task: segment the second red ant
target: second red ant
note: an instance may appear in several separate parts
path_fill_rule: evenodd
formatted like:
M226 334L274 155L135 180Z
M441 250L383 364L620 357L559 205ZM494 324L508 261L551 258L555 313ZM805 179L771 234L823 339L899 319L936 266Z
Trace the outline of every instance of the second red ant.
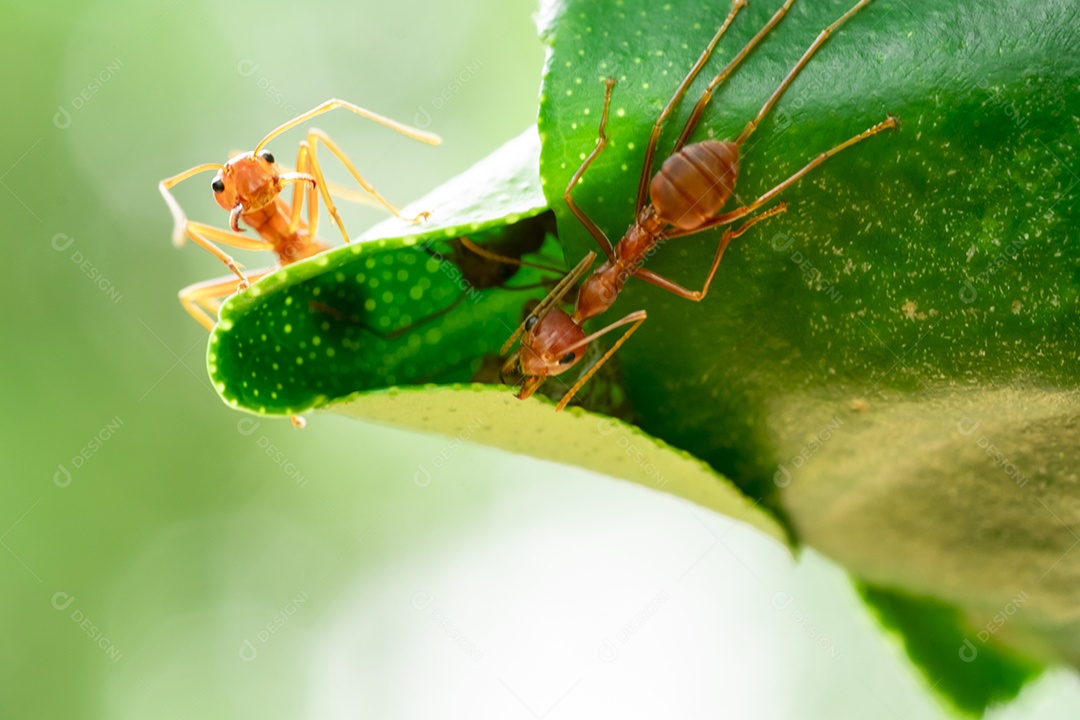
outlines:
M690 290L642 266L661 243L739 221L769 202L831 156L883 130L897 128L898 120L892 116L821 154L798 171L746 205L719 213L735 191L740 149L829 34L872 0L862 0L821 32L734 141L707 140L686 145L714 91L785 15L795 0L788 0L710 83L694 107L670 155L649 182L661 127L706 63L723 34L747 2L736 0L729 14L655 122L647 146L636 198L636 218L624 236L614 246L596 223L577 206L570 192L607 144L606 126L615 79L607 79L598 143L572 177L563 195L568 207L599 244L607 260L581 284L572 316L558 307L566 295L590 269L596 256L591 251L538 305L501 348L504 356L520 337L520 347L505 362L504 373L519 371L525 376L518 398L530 397L548 377L558 375L576 364L593 341L619 327L631 326L565 394L555 408L561 411L577 391L647 319L645 310L635 311L589 335L582 323L608 310L631 275L686 299L700 302L707 294L727 245L756 223L787 210L782 202L723 233L702 290Z

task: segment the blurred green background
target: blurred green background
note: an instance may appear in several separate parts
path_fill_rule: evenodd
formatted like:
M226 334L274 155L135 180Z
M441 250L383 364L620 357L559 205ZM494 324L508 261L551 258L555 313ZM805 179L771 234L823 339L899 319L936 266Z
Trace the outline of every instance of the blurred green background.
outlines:
M6 3L2 7L3 139L0 143L0 203L10 270L3 286L3 481L0 491L0 716L13 718L660 717L943 717L894 644L878 632L838 570L811 553L795 564L777 545L736 524L676 500L585 472L330 416L315 416L302 433L280 420L255 420L225 408L209 386L204 365L206 334L178 305L178 288L226 273L223 266L196 246L171 247L171 219L156 189L159 179L253 146L271 127L333 96L442 134L444 146L427 148L341 111L318 120L388 198L403 204L459 172L534 122L543 51L532 22L533 0L375 3L318 2L270 9L264 2L100 2ZM1071 674L1053 672L996 718L1074 718L1080 685ZM203 174L176 193L192 218L225 226ZM367 208L343 208L354 236L382 216ZM303 131L292 131L270 145L280 159L292 159ZM429 485L413 482L420 461L438 469ZM268 261L244 256L251 269Z

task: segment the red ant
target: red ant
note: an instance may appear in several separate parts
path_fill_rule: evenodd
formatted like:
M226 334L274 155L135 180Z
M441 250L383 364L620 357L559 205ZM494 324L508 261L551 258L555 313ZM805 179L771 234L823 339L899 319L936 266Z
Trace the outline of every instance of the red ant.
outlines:
M740 149L804 66L832 32L871 0L862 0L820 33L735 141L708 140L686 145L715 89L782 18L795 0L788 0L707 87L692 112L669 157L649 184L654 155L662 125L707 61L722 36L746 1L736 0L727 17L654 124L645 155L636 200L636 219L614 248L605 234L574 202L571 191L608 142L605 131L615 79L608 77L597 145L570 180L563 197L572 212L598 242L607 259L580 287L572 317L557 306L591 266L596 254L591 251L529 315L500 350L504 356L520 336L520 348L505 361L504 373L519 370L525 377L518 398L529 398L548 377L564 372L580 360L591 342L620 326L631 325L606 353L568 390L556 406L557 412L565 407L577 390L593 375L647 318L644 310L634 312L587 336L581 324L609 309L631 275L685 298L699 302L706 296L727 245L759 221L787 210L784 202L723 233L702 290L692 291L642 266L644 262L661 243L737 221L772 200L834 154L881 131L899 126L893 116L816 157L806 166L753 201L728 212L717 214L734 193Z
M322 143L337 157L366 192L396 217L417 222L427 217L428 213L421 213L413 218L402 218L397 208L383 197L359 172L347 155L320 129L309 129L306 139L300 143L295 172L282 172L265 146L278 135L316 116L338 108L346 109L414 139L434 145L442 143L437 135L415 129L342 100L331 99L277 127L260 141L253 151L236 155L224 164L208 163L194 167L159 183L159 188L174 218L173 243L181 246L185 235L226 264L239 280L230 277L193 284L180 291L180 300L185 309L208 330L213 328L217 301L233 292L245 289L253 281L280 267L309 257L330 248L316 238L318 219L318 198L320 194L347 244L350 238L334 203L317 157L317 145ZM208 170L218 171L211 184L216 202L230 213L230 231L188 220L169 189L186 179ZM218 247L215 242L246 250L272 250L277 256L279 265L245 275L232 257ZM241 220L258 233L259 239L243 235L239 224ZM280 195L290 184L295 186L291 206ZM305 197L308 204L306 225L300 218Z

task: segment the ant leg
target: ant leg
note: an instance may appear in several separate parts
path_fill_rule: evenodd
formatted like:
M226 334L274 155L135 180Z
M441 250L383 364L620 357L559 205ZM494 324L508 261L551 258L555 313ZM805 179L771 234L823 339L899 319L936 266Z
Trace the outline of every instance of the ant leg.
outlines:
M432 321L449 314L469 296L476 289L468 287L463 290L461 294L447 306L416 321L390 331L381 331L361 321L359 317L347 314L323 302L314 300L309 301L309 308L314 311L326 314L338 320L352 324L381 337L388 340L394 340Z
M235 277L231 276L198 283L187 286L178 293L181 304L194 318L208 330L213 330L221 300L237 292L237 282ZM258 271L249 275L249 279L253 281L267 274L271 271L267 269Z
M317 157L317 146L320 141L337 157L363 189L375 198L391 213L399 219L415 223L427 218L429 213L423 212L412 218L407 218L401 215L400 211L380 194L360 173L351 160L322 130L310 129L308 133L307 139L311 147L309 160L312 173L316 177L317 185L329 212L345 239L346 244L351 242L335 205L331 197Z
M319 182L317 178L306 188L300 183L296 183L293 193L288 230L288 234L294 234L299 227L302 208L305 198L308 205L308 225L309 237L314 239L317 233L318 215L318 194L316 186ZM301 141L296 162L296 173L315 177L310 171L310 158L312 150L307 141Z
M686 123L683 130L675 144L672 153L678 152L687 142L689 136L695 128L712 96L713 92L737 67L754 48L780 21L786 14L795 0L788 0L776 12L766 24L729 63L710 83L703 92Z
M276 128L263 138L253 151L252 155L258 155L260 150L268 144L270 140L291 128L299 125L314 117L338 108L346 109L363 117L374 121L413 139L433 145L441 145L441 138L437 135L408 126L343 100L335 99L330 99L310 110L290 120Z
M460 236L459 240L463 246L471 252L481 257L494 261L521 267L529 267L552 272L558 274L566 272L561 269L505 256L492 252L475 243L465 236Z
M309 131L307 139L302 144L308 148L307 160L308 168L316 178L316 188L322 195L325 201L332 220L340 231L346 244L352 243L348 233L333 201L330 196L322 170L317 160L315 142L313 136L313 131ZM336 146L331 147L332 143L327 142L327 146L333 150ZM309 214L311 211L311 205L309 205Z
M595 253L589 252L577 266L566 275L532 311L522 322L501 348L499 354L504 356L525 330L526 323L532 318L543 319L553 306L558 304L569 291L588 271L596 257Z
M456 308L468 297L477 291L470 286L465 288L457 298L445 307L408 325L407 325L384 334L387 339L395 339L407 333L411 332L417 328L448 314ZM372 330L378 334L380 332Z
M216 302L236 291L237 282L235 277L230 276L219 280L194 284L184 288L178 294L180 303L189 314L209 331L213 329L220 302Z
M167 205L174 219L174 224L172 240L174 245L178 247L183 244L184 232L187 221L186 216L178 202L168 189L201 172L212 170L224 170L224 165L213 163L207 163L192 168L172 177L159 181L159 190Z
M539 282L523 285L519 285L515 286L505 285L501 287L502 290L511 291L524 291L551 287L551 282Z
M720 39L741 9L747 6L746 0L734 0L732 7L727 17L689 72L678 87L672 97L655 122L646 149L636 201L635 210L635 215L640 213L645 204L647 188L652 172L653 160L663 124L707 62Z
M652 271L639 267L633 275L654 285L686 299L699 302L704 299L707 294L726 248L730 242L743 234L753 226L760 221L786 211L787 207L786 202L780 204L750 219L736 229L728 229L723 233L707 277L701 290L697 291L691 291L672 281Z
M822 31L796 64L789 72L763 106L755 118L749 122L735 141L735 145L742 145L745 141L756 129L758 124L772 108L806 64L814 53L819 49L832 32L858 11L867 5L873 0L860 0L842 16Z
M240 279L242 288L247 287L250 283L233 258L215 245L214 241L241 249L262 251L275 249L263 239L257 239L199 223L188 221L185 226L185 233L191 240L211 253L225 264Z
M696 228L685 230L676 230L664 235L670 239L690 235L714 227L733 222L751 213L758 208L772 200L785 190L793 185L813 169L841 151L884 130L898 128L899 122L895 116L888 116L886 120L853 137L837 146L819 155L804 167L747 205L712 218Z
M564 395L556 406L556 412L563 410L576 393L607 361L628 338L637 330L647 317L646 312L644 310L634 312L583 339L569 348L569 351L585 346L590 342L616 328L631 323L632 325L605 353L597 362L587 370ZM535 387L531 389L535 391Z
M367 193L360 190L345 187L332 182L326 182L326 186L331 196L349 202L376 208L383 208L381 204ZM305 155L303 165L306 171L297 173L297 168L281 163L280 167L288 172L281 174L281 178L294 177L294 181L299 181L305 176L310 177L310 180L303 180L309 184L308 190L315 190L315 178L307 170L309 166ZM307 146L307 151L311 151L305 140L300 142L301 148ZM290 224L290 232L294 232L298 226L298 221L296 225ZM309 211L309 221L312 216Z
M614 78L609 78L605 80L606 87L603 110L599 130L599 138L593 150L585 160L571 179L564 193L564 200L577 218L597 241L608 259L612 260L614 256L611 242L599 227L577 206L572 197L571 192L591 163L596 159L606 146L608 140L605 130L608 118L612 90L616 82Z

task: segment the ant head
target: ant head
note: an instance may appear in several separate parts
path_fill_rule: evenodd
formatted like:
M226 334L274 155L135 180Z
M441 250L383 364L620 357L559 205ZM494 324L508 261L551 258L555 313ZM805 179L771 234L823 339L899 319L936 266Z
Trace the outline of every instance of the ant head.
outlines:
M585 353L586 347L578 343L585 338L584 330L565 312L558 308L552 308L543 317L531 316L527 319L525 325L526 333L522 339L520 350L520 367L523 374L527 376L525 388L530 387L530 380L536 378L541 381L546 377L560 374L578 362Z
M223 209L232 211L238 207L244 212L256 210L269 204L278 196L282 188L280 174L272 154L265 150L256 155L250 152L241 154L231 158L215 176L211 184L215 199Z

